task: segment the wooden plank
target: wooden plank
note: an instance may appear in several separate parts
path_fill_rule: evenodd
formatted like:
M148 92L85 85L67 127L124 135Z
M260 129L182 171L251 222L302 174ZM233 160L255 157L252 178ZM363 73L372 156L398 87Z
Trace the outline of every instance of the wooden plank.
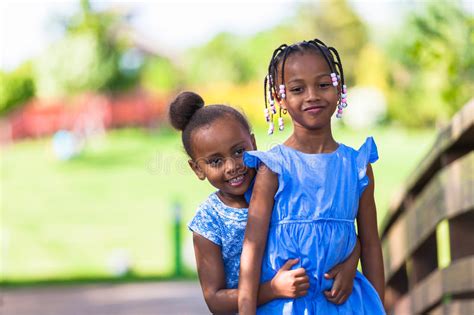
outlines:
M462 212L474 208L474 151L469 152L471 153L466 154L463 158L447 167L446 182L444 188L445 202L447 209L447 217L450 218L457 216Z
M431 315L470 315L474 314L474 299L470 300L455 300L451 302L437 306L437 307L428 313Z
M444 306L444 314L447 315L459 315L474 314L474 299L470 299L472 300L457 300Z
M469 210L474 207L474 152L471 152L448 166L435 176L429 184L419 195L413 206L406 210L407 215L408 243L408 253L413 252L427 237L433 233L437 225L442 219L456 216Z
M387 281L391 278L407 260L409 256L413 255L427 239L435 234L437 224L442 220L447 217L451 218L459 215L474 208L474 151L448 166L441 172L434 177L428 186L419 194L418 198L398 219L393 225L382 242L384 251L384 265ZM462 233L459 237L474 237L474 232L466 234Z
M443 270L443 290L445 294L462 294L468 292L474 292L474 256L470 256L452 262L450 266L444 269Z
M474 208L471 208L469 211L465 212L458 216L449 220L449 232L450 252L450 256L451 260L456 260L467 256L474 255L474 233L473 229L474 225Z
M414 312L418 314L423 312L440 301L443 295L443 276L441 270L437 270L433 272L421 282L412 289L410 295L412 302L412 308Z
M441 302L444 296L464 296L474 294L474 255L455 261L444 269L434 271L422 281L414 286L412 290L393 305L394 314L418 314L426 312ZM467 304L461 308L464 309L472 304ZM474 299L466 299L469 301L474 301ZM434 312L440 312L436 308Z
M411 288L428 276L435 270L438 268L437 255L437 242L435 234L431 234L411 256L410 261L409 259L411 268L408 271L408 279L409 287Z
M406 220L404 214L392 228L387 238L383 242L383 247L385 248L384 255L384 262L386 279L390 279L395 272L400 269L400 268L405 261L407 256L407 241Z
M394 305L393 310L393 315L402 315L413 314L412 307L412 300L411 298L408 294L404 296ZM391 310L387 310L389 314Z
M471 150L474 145L474 99L473 99L463 107L452 119L450 125L443 129L431 149L423 159L409 178L403 190L397 194L395 201L391 205L381 227L382 240L396 219L405 209L405 200L413 198L422 190L424 185L444 166L453 160L442 157L447 156L452 152L456 151Z
M444 191L443 187L445 183L445 172L443 171L435 177L419 196L412 206L406 210L407 216L407 227L408 253L414 252L428 237L430 235L434 233L436 226L445 216L445 210Z

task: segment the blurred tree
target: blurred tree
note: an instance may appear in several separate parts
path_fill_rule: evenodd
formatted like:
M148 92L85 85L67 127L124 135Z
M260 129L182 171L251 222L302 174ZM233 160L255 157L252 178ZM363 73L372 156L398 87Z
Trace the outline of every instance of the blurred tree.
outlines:
M228 33L222 33L217 35L208 43L201 47L188 50L188 59L187 76L191 84L197 84L217 82L223 82L239 84L246 83L255 80L263 79L271 56L274 50L283 43L288 44L308 39L319 38L328 44L337 48L341 55L346 77L349 82L353 81L354 66L358 53L367 41L367 30L361 19L355 13L345 0L332 0L319 3L303 3L298 5L297 13L292 17L283 21L278 25L249 37L241 37Z
M391 90L389 102L389 114L392 119L400 121L409 126L433 126L438 120L447 120L471 98L474 90L474 18L461 9L458 2L441 0L429 2L425 9L411 15L407 20L399 36L394 38L388 48L388 53L392 58L390 82Z
M163 57L156 56L152 57L149 57L145 62L140 75L140 82L143 87L148 90L159 93L168 93L173 92L183 85L182 75L180 75L180 70L168 59Z
M15 107L33 97L35 92L35 87L33 79L31 62L27 62L16 69L15 71L8 73L0 71L0 114L5 114Z
M297 40L317 38L320 39L328 45L336 48L340 55L343 65L345 78L349 85L353 84L355 78L354 74L357 60L360 50L365 46L368 41L368 33L367 28L364 23L351 7L346 0L329 0L318 2L310 2L302 4L298 11L295 21L295 34L301 37Z
M130 51L131 45L126 33L128 16L124 16L112 11L104 12L97 12L93 11L88 0L81 0L81 11L63 23L65 30L65 37L51 46L35 63L35 79L37 83L37 92L41 96L67 95L89 90L110 91L120 90L132 86L137 82L140 65L134 68L127 65L127 55Z
M187 54L187 58L188 64L186 68L188 72L187 77L190 84L203 84L215 82L221 82L242 83L247 81L256 74L254 69L250 67L249 60L244 52L246 48L242 39L229 33L220 33L209 42L202 46L197 48L190 49Z

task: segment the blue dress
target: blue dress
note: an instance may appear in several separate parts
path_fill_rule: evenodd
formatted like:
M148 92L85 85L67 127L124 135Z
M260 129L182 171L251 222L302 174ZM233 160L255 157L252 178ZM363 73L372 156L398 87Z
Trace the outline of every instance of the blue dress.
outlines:
M255 151L245 152L244 163L250 167L256 167L262 162L278 176L279 186L274 198L274 206L271 217L265 253L262 262L261 283L270 280L288 259L300 258L300 262L293 268L304 267L310 280L310 289L305 297L294 299L279 299L271 301L259 307L257 313L264 314L385 314L383 306L377 292L365 276L357 271L352 294L344 304L336 305L328 301L323 292L331 289L333 280L324 279L324 274L343 261L351 254L356 243L355 219L357 215L360 197L369 182L366 172L368 163L374 163L378 158L377 147L370 136L358 151L341 143L333 153L310 154L304 153L283 145L278 145L266 152Z
M222 258L223 260L226 278L226 284L228 289L233 289L238 287L238 283L240 263L240 259L247 218L248 208L235 208L225 205L219 198L214 191L198 208L194 217L188 225L190 230L202 236L221 247Z

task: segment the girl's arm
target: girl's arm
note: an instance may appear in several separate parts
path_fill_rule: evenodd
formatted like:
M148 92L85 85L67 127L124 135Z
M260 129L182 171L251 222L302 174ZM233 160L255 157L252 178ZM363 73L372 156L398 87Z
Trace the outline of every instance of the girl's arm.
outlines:
M209 309L212 313L235 313L238 309L238 289L226 289L225 273L220 246L215 244L197 233L193 233L193 240L199 278L204 297ZM265 283L260 286L258 305L263 304L276 298L285 297L297 297L305 295L309 286L307 275L303 275L306 281L301 284L295 283L299 275L293 270L289 270L293 265L297 263L297 260L289 260L272 280Z
M262 165L259 169L257 173L249 208L248 215L248 221L246 229L241 261L239 284L239 294L238 299L239 313L243 315L256 313L257 300L261 268L262 258L265 249L267 238L268 228L274 201L274 196L278 187L278 176L268 168Z
M358 233L361 245L361 262L363 274L365 275L372 284L378 293L382 301L384 300L384 273L381 243L378 232L377 223L376 207L374 197L374 178L372 168L370 164L367 165L367 174L369 178L369 183L362 195L360 200L357 219Z

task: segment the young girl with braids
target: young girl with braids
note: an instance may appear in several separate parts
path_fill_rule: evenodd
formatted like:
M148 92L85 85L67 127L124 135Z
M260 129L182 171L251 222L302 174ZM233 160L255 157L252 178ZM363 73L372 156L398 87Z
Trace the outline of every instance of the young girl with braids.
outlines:
M182 132L183 145L190 158L189 165L201 181L207 179L217 190L208 197L199 207L189 226L193 234L193 240L199 277L205 300L211 312L216 313L237 312L237 288L242 245L247 218L248 196L251 192L251 185L255 175L255 169L245 167L242 158L244 152L257 149L249 124L242 114L230 106L220 105L212 105L204 106L204 100L198 95L191 92L181 92L171 104L169 114L172 125ZM296 298L306 295L309 286L308 279L304 268L291 268L299 262L298 256L290 257L280 265L276 273L260 286L257 302L264 303L279 298ZM348 259L330 271L328 277L334 279L334 290L347 290L351 289L360 253L360 247L358 243L356 248ZM342 299L333 303L343 303Z
M376 210L374 198L374 178L371 166L378 158L377 148L371 137L357 150L336 141L332 135L331 117L336 110L338 119L347 105L347 95L342 65L337 50L316 39L291 45L281 45L273 54L264 85L269 97L270 108L264 110L270 125L269 133L273 132L273 116L276 112L275 101L279 102L280 108L279 128L283 129L282 113L288 113L293 122L294 128L292 135L283 143L266 152L256 151L245 152L244 163L249 167L258 167L256 178L248 212L248 219L241 259L238 302L240 314L255 314L257 293L260 281L265 282L272 278L288 258L296 257L300 259L297 266L305 269L309 279L310 286L305 297L274 300L259 307L258 314L383 314L384 277L381 247L377 229ZM337 292L333 299L347 298L347 302L340 304L331 303L325 296L325 292L332 287L332 280L324 277L326 272L348 257L357 242L355 223L356 218L361 251L362 274L357 271L352 290Z

